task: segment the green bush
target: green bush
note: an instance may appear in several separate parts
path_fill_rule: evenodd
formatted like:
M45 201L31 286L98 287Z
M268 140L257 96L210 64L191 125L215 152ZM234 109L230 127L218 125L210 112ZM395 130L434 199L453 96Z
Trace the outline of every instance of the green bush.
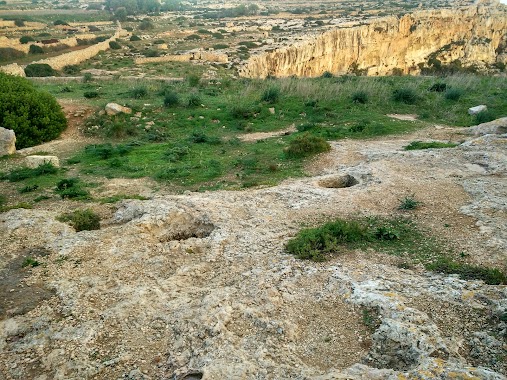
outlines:
M90 196L89 192L81 187L80 179L76 178L67 178L69 179L64 179L58 182L55 191L60 195L62 199L88 199Z
M201 104L201 99L198 94L190 94L187 103L189 107L193 107L198 106Z
M321 76L321 78L333 78L334 76L331 72L327 71L325 71Z
M16 134L16 144L19 149L32 146L55 139L67 127L67 122L61 108L53 96L47 93L39 91L26 79L19 77L6 74L0 73L0 121L0 125L5 128L13 130Z
M185 37L184 39L187 40L199 40L202 38L198 35L196 34L192 34L190 35Z
M51 163L45 163L35 168L30 168L24 167L12 170L9 174L5 175L4 179L10 180L8 181L13 182L18 182L30 178L38 177L44 175L50 174L54 174L58 172L58 168L54 167Z
M96 230L100 229L100 216L98 215L90 209L85 209L83 210L77 210L71 213L66 213L56 219L62 222L69 222L76 231L77 232L85 230Z
M478 113L474 116L474 122L475 124L479 124L489 122L495 120L496 117L493 112L489 111L490 110L486 110Z
M130 38L131 43L132 42L139 41L142 39L140 37L136 35L132 35Z
M298 136L290 142L288 147L286 151L287 156L296 158L300 157L304 157L328 151L331 149L330 145L325 139L305 133L305 134Z
M84 97L90 99L99 97L99 93L96 91L88 91L83 93Z
M130 96L135 99L140 99L144 98L148 96L148 89L144 86L139 86L141 87L132 88L134 89L130 90Z
M434 262L425 265L426 269L437 272L448 274L458 274L462 279L469 280L481 280L490 285L507 284L507 279L506 275L496 268L489 268L460 263L451 260L447 258L441 258Z
M32 54L42 54L44 53L44 49L41 47L37 45L33 45L32 43L29 48L29 53Z
M33 63L35 64L30 64L26 66L24 70L27 77L42 77L55 76L58 74L57 73L52 67L47 64L39 64Z
M154 25L150 20L144 20L140 23L139 28L139 29L144 30L149 30L154 29L155 26Z
M400 201L400 204L398 208L400 210L413 210L419 207L421 203L421 202L416 200L413 194L409 196L407 196Z
M278 101L280 94L280 89L277 87L271 87L267 89L266 89L263 94L260 100L270 103L275 103Z
M229 47L229 45L225 44L216 44L211 47L216 50L225 49Z
M445 92L447 88L447 87L446 83L441 82L437 82L430 86L428 90L428 91L433 92Z
M352 102L362 104L366 104L368 101L368 93L367 93L364 91L357 91L352 94Z
M199 85L201 78L199 75L195 74L192 74L187 77L187 81L189 85L189 86L193 87L197 87Z
M397 102L401 102L407 104L414 104L418 101L418 97L416 93L413 89L409 88L398 88L400 89L395 89L393 93L393 100Z
M62 20L58 19L59 20L54 21L53 25L57 26L59 25L64 26L68 26L70 25L66 22Z
M27 44L29 42L33 42L34 40L34 38L30 36L22 36L19 40L21 44Z
M333 222L327 223L320 227L302 230L286 244L285 248L288 253L292 254L301 259L310 259L314 261L324 261L327 254L337 252L343 244L362 241L371 239L367 229L357 221L352 221L338 220Z
M114 50L116 50L121 49L121 45L117 42L115 41L110 41L109 43L109 47Z
M169 90L165 92L164 99L164 105L167 107L177 106L179 103L179 94L174 91Z
M79 73L80 71L80 69L78 65L67 65L62 68L63 73L64 73L68 75L75 75Z
M456 101L459 100L463 93L463 92L461 89L457 88L451 88L447 90L446 91L444 95L445 99L450 100Z

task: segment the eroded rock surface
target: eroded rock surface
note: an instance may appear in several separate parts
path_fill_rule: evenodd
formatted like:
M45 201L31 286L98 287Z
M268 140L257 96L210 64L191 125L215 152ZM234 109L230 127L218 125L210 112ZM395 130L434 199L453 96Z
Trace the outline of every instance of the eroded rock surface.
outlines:
M505 353L506 343L502 336L507 326L500 317L507 307L506 286L492 286L425 271L421 266L403 270L396 265L399 259L372 252L348 252L322 264L297 260L283 252L284 243L306 223L321 221L323 216L393 215L402 196L413 193L425 205L413 215L417 221L471 255L471 261L505 268L505 135L489 135L470 140L454 149L415 151L402 150L415 135L402 139L334 142L332 151L314 162L313 177L291 180L274 187L238 192L193 193L185 195L159 195L149 200L124 200L101 230L75 232L68 225L55 220L56 212L16 209L0 215L1 255L0 270L28 249L44 249L43 266L28 269L20 285L28 287L43 283L54 296L33 300L34 305L19 313L7 313L0 322L0 372L8 379L289 379L451 379L460 378L505 379L506 363L498 359ZM343 188L319 187L319 181L345 172L358 180L355 186ZM364 325L366 311L377 323ZM446 129L430 132L445 135Z

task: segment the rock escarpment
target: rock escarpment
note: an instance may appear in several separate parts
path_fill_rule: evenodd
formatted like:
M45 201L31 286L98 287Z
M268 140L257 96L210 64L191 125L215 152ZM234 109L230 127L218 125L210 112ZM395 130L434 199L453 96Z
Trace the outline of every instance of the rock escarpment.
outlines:
M292 75L310 77L318 76L328 71L334 74L357 73L369 75L387 75L395 73L418 74L425 67L436 67L442 64L451 64L459 66L474 66L482 68L497 64L502 65L507 61L507 10L502 6L477 5L456 10L437 10L416 12L399 18L395 17L382 18L365 25L335 29L322 34L310 40L271 52L251 57L239 71L241 76L263 78L269 76L283 77Z

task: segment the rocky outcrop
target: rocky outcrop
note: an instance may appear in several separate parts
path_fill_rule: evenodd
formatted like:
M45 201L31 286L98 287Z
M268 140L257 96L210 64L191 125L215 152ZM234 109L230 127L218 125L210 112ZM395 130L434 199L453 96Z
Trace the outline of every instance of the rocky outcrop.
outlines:
M0 156L9 155L15 153L16 151L15 143L16 139L15 132L12 130L1 127L0 128Z
M239 71L240 76L263 78L269 76L285 77L293 75L307 77L319 76L327 71L334 74L357 73L369 75L387 75L398 72L409 74L418 74L424 66L447 64L484 67L507 60L505 54L507 22L507 12L505 8L497 6L476 5L456 10L437 10L416 12L399 18L389 17L377 20L365 25L335 29L299 44L251 57Z
M122 106L116 103L108 103L105 107L105 111L107 115L116 115L122 113L130 114L132 111L130 108Z

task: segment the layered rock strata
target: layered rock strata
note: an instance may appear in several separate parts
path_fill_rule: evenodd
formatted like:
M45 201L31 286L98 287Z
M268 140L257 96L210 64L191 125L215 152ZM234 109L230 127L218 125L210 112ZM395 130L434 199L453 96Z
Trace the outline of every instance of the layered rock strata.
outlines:
M369 75L387 75L395 73L418 74L424 66L448 64L483 67L490 65L506 63L507 59L507 9L502 6L475 5L456 10L442 10L422 11L400 17L389 17L376 20L366 25L334 29L309 40L284 48L251 57L239 71L240 76L264 78L268 76L284 77L289 76L316 77L327 71L334 74L357 73Z

